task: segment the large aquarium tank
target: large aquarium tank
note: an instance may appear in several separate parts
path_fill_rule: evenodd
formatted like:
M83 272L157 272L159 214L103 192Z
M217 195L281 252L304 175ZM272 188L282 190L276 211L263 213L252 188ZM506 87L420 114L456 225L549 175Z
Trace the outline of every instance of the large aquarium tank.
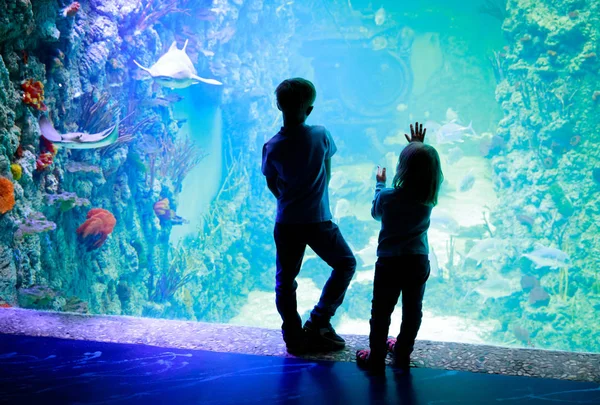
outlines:
M378 227L370 215L377 164L393 172L411 122L422 121L427 129L426 141L440 152L445 179L429 230L431 273L426 289L421 339L600 353L600 3L595 0L418 0L81 0L0 0L0 306L95 314L127 315L280 328L274 301L275 249L272 234L276 206L260 170L262 145L283 125L273 91L283 79L301 76L313 81L318 92L314 110L307 123L326 125L337 144L329 189L334 219L357 256L358 269L333 325L342 334L368 334ZM299 308L305 320L331 270L308 250L298 281ZM399 330L401 311L394 312L390 333Z

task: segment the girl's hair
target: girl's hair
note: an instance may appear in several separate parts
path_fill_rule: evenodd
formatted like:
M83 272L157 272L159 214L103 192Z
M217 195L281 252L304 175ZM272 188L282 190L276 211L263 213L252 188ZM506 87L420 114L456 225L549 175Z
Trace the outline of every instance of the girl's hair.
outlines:
M399 159L396 174L393 180L393 187L397 189L401 188L412 194L416 201L424 204L433 206L437 205L440 186L443 181L443 175L439 155L437 151L432 146L426 145L420 142L410 142L401 153Z

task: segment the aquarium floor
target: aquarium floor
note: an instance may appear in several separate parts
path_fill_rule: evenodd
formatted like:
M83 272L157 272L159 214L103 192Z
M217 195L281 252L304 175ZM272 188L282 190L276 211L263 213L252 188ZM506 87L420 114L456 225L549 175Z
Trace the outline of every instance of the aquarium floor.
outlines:
M410 376L395 373L390 368L385 376L369 377L351 363L226 353L126 344L11 335L0 335L0 402L26 404L42 403L59 404L249 404L293 403L298 404L354 404L381 403L430 404L440 402L483 404L501 401L510 404L559 402L564 403L600 403L600 386L592 383L493 375L429 369L414 369Z
M158 319L115 316L93 316L9 308L0 310L0 333L16 335L38 336L80 340L150 345L168 348L190 349L281 357L292 357L287 355L279 331L259 328ZM413 358L415 367L518 376L524 376L600 383L600 354L571 353L529 349L514 349L492 346L426 341L417 341ZM318 354L304 357L311 360L330 360L346 362L354 361L356 349L368 347L367 336L346 335L347 349L333 354Z

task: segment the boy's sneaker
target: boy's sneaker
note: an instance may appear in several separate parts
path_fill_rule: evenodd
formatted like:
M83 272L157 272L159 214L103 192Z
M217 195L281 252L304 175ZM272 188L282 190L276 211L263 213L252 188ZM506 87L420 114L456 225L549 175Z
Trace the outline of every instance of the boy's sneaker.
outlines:
M345 348L345 340L337 334L329 322L326 326L318 327L309 320L305 322L304 328L310 349L316 350L331 351L341 350Z
M307 353L308 349L308 347L307 343L305 339L301 339L301 340L286 342L286 351L290 354L296 356L302 355Z
M286 344L286 349L289 354L294 355L300 355L305 354L308 350L307 338L304 330L300 328L300 331L296 333L292 334L287 334L283 333L283 339Z

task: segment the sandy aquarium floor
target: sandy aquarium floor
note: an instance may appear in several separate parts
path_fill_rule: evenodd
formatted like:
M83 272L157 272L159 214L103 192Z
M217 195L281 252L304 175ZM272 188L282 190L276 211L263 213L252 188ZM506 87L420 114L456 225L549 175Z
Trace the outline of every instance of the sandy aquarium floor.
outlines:
M485 343L483 336L493 330L496 325L494 321L482 322L474 322L453 316L437 316L424 309L424 318L419 334L419 339L454 342L481 344ZM282 323L275 307L275 293L260 291L255 291L250 293L247 303L242 308L240 314L231 320L229 324L245 326L253 326L265 328L278 329ZM303 314L311 310L319 298L321 290L315 284L313 280L306 278L298 278L298 312ZM368 320L351 318L343 314L339 325L336 330L343 334L353 334L368 335L369 331ZM399 306L392 316L392 320L389 334L394 335L399 332L401 320L401 310ZM352 283L373 278L373 271L359 271Z
M0 334L54 337L58 338L122 343L143 344L162 347L181 348L272 356L290 356L286 353L279 330L240 326L145 318L87 315L36 311L13 308L0 309ZM537 377L583 381L600 382L600 354L558 352L530 349L514 349L482 345L418 340L412 358L414 367L468 371L482 373ZM304 358L337 361L354 361L356 349L368 347L368 337L363 335L344 335L348 345L345 350L333 353L318 353Z

